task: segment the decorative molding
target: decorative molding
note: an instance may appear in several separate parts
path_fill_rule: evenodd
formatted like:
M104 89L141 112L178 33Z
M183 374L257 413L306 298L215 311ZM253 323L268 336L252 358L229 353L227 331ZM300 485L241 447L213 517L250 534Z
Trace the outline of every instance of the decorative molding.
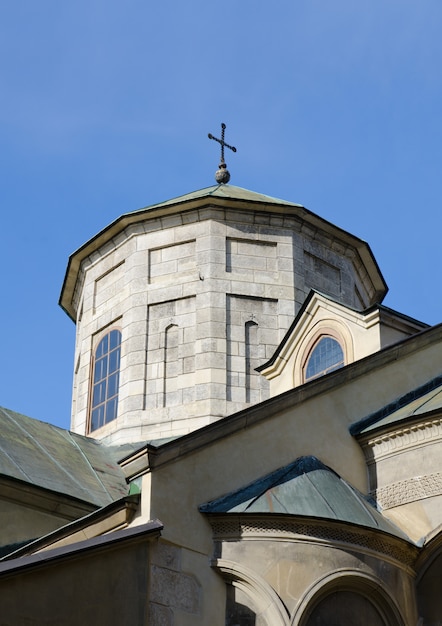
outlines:
M371 449L371 458L376 460L409 449L411 449L424 443L428 443L442 439L442 418L438 417L424 422L417 422L384 434L376 436L367 440L365 446Z
M384 487L374 490L372 494L383 509L386 510L430 497L442 495L442 472L438 472L432 474L410 478L410 479L393 483Z
M227 559L217 558L212 561L211 565L221 573L227 582L242 590L251 599L255 606L260 612L261 617L267 618L265 622L274 626L289 626L289 616L286 608L276 592L262 577L258 575L252 570L239 563Z
M174 283L181 278L194 277L197 269L196 258L196 239L191 239L186 241L170 242L158 247L149 249L148 254L148 283L150 284L170 282ZM165 274L164 267L168 268Z
M296 347L296 354L293 363L293 386L299 386L305 382L304 377L306 363L314 347L323 336L330 336L336 340L340 345L343 351L344 359L344 363L348 364L354 361L354 353L353 338L348 324L337 317L331 317L333 312L327 311L328 317L314 321L312 326L302 338L300 338L299 343Z
M260 541L264 539L294 541L316 541L331 544L351 544L355 550L369 550L382 554L386 557L394 560L407 567L411 567L417 557L417 550L405 541L382 532L369 529L365 527L352 527L340 522L329 520L312 521L286 516L272 515L270 519L262 516L252 517L229 515L210 515L209 520L213 530L214 541L239 541L256 539Z
M242 273L245 271L251 272L255 271L272 273L275 278L279 275L277 247L278 241L255 239L250 239L231 237L226 237L226 262L225 266L226 272L231 273L238 272Z

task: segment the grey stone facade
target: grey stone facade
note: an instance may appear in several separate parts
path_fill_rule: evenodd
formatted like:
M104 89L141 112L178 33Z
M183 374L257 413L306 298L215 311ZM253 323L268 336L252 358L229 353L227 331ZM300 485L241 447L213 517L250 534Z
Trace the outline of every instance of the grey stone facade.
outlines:
M92 357L100 338L111 328L120 328L122 335L118 418L91 434L115 442L137 441L181 435L269 397L268 382L254 370L272 356L311 289L322 290L344 304L358 309L367 307L378 299L384 285L367 245L301 208L232 187L221 187L196 199L191 196L166 204L143 211L121 218L71 257L61 301L70 313L76 316L77 332L72 420L72 430L87 434ZM217 189L222 189L222 198L216 196Z

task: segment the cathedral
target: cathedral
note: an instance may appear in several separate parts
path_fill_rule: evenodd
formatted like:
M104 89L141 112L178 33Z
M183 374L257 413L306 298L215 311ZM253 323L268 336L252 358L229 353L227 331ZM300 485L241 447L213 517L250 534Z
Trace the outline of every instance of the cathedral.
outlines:
M223 178L216 185L120 216L69 257L59 304L76 325L71 427L68 431L14 412L11 408L0 408L0 626L104 624L112 626L438 626L442 625L442 423L442 325L431 326L382 305L388 287L368 244L301 206L228 184Z

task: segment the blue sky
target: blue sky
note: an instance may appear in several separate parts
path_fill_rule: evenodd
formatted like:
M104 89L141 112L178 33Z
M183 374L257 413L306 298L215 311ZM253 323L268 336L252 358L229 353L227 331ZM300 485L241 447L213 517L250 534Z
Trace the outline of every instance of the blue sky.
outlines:
M227 124L226 140L238 148L237 154L225 154L233 184L298 203L369 242L390 289L384 304L431 324L442 322L440 231L440 170L442 163L442 4L437 0L279 0L272 5L261 0L235 0L150 3L146 0L78 0L73 4L56 0L0 1L0 195L2 218L2 242L0 248L1 307L1 340L0 405L69 428L75 326L57 305L69 254L121 214L213 184L219 156L218 146L206 138L209 131L218 136L221 121Z

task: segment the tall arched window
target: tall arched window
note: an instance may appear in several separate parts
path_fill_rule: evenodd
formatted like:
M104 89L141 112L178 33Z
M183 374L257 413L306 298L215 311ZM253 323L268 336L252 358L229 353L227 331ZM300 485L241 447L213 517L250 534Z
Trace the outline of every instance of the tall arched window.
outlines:
M90 431L94 431L117 417L120 363L121 339L121 331L113 329L102 338L97 347L94 354L92 388L90 411Z
M310 354L305 367L305 382L322 376L344 366L344 354L341 346L337 340L330 336L323 336L318 341Z

